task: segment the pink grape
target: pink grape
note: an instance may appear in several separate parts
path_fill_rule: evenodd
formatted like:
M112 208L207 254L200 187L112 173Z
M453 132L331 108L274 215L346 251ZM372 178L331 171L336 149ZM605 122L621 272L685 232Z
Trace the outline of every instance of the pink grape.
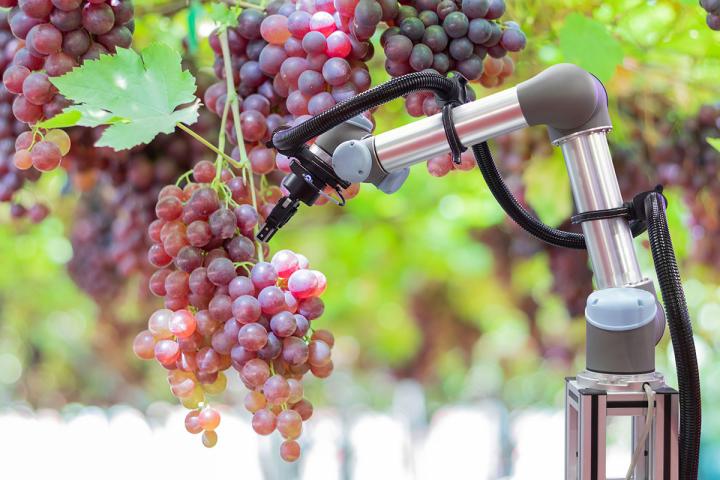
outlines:
M261 24L260 31L262 36L268 43L276 45L281 45L285 43L291 35L290 31L288 29L288 18L282 15L270 15L265 18Z
M233 316L239 323L246 324L257 322L259 320L261 313L261 307L259 301L254 297L250 295L243 295L232 301L232 312Z
M221 418L219 413L215 409L208 407L204 407L200 412L198 418L200 425L204 430L209 431L215 430L219 426Z
M269 286L260 291L258 298L262 313L266 315L274 315L286 309L285 296L283 291L279 287L273 286Z
M179 310L172 315L169 322L169 329L174 335L180 338L186 338L191 336L195 332L197 324L194 315L190 312L186 310Z
M341 31L335 31L328 36L326 41L327 43L326 52L329 57L347 57L350 53L352 49L351 41L347 34Z
M317 31L321 33L327 37L329 35L336 30L335 20L331 14L327 12L320 11L313 14L310 20L310 29L313 31Z
M270 326L273 332L276 335L281 338L293 335L297 327L294 315L287 311L283 311L274 315L270 321Z
M154 352L155 340L152 333L148 330L142 330L135 338L133 342L133 351L138 358L148 360L154 358Z
M256 323L252 323L241 326L238 336L238 343L247 350L255 352L261 349L267 342L267 332L263 326Z
M298 412L291 409L280 412L277 417L277 429L284 438L291 440L298 438L302 431L302 419Z
M294 440L286 440L281 444L280 451L281 457L284 461L289 462L293 462L297 460L300 456L301 450L300 446L298 442Z
M199 434L204 430L200 424L199 413L196 409L188 413L185 418L185 427L188 432L194 434Z
M321 340L314 340L309 343L309 350L308 363L312 366L320 367L326 365L331 361L331 350L328 344Z
M297 298L302 299L310 297L318 287L318 278L312 270L297 270L289 277L288 286L289 291Z
M288 337L283 340L282 358L291 365L299 365L306 362L308 359L309 351L308 347L303 340L297 337Z
M271 260L271 264L277 273L278 277L283 278L288 278L292 273L298 269L298 265L299 263L296 255L291 250L278 250L273 256Z
M246 396L244 400L244 405L247 410L251 413L255 413L261 409L265 408L266 404L266 400L264 396L261 392L255 391L249 391Z
M263 386L270 376L270 370L268 364L263 360L255 358L247 361L242 368L242 372L241 373L244 379L247 383L255 388Z
M176 361L180 355L179 345L174 340L162 339L155 344L154 353L156 359L163 364L168 364Z
M268 378L264 383L263 388L263 392L268 403L272 405L280 405L288 401L290 394L290 387L286 379L281 375L277 374Z
M256 433L263 435L269 435L276 429L276 415L269 410L264 408L255 412L252 419L252 426Z

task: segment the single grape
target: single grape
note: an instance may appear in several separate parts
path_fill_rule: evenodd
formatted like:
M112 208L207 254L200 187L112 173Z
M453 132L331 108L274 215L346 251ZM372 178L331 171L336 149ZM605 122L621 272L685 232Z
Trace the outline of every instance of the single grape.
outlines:
M172 340L166 339L161 339L155 344L154 351L155 358L162 364L169 364L174 362L180 357L180 351L178 343Z
M254 413L252 420L252 426L256 433L263 435L269 435L276 429L276 415L266 408L262 408Z
M277 429L285 439L293 440L299 437L302 431L302 419L299 413L291 409L280 412L277 416Z
M219 425L221 420L220 415L218 411L210 407L205 407L199 412L198 418L200 425L205 431L212 431L216 429Z
M351 66L345 59L339 58L330 58L324 65L322 69L322 74L327 83L333 86L338 86L347 82L350 78L351 70Z
M313 407L311 403L306 399L302 399L294 405L293 405L292 409L300 414L303 421L307 421L312 416L313 412Z
M255 352L261 349L267 342L267 331L263 326L257 323L248 323L250 324L243 325L240 330L238 336L238 344L249 351Z
M20 170L26 170L30 169L33 165L32 156L29 150L24 149L16 151L13 158L13 162L16 168Z
M133 342L133 351L138 358L148 360L154 358L155 339L149 330L144 330L138 333Z
M218 439L217 433L213 430L203 431L202 442L205 447L210 448L214 447L217 443Z
M266 400L264 396L261 392L255 391L249 391L244 400L244 405L247 410L251 413L255 413L260 410L266 407Z
M314 340L310 342L308 347L309 351L308 362L311 366L320 367L325 365L331 361L331 350L328 344L321 340Z
M82 23L84 28L90 33L96 35L102 35L107 33L112 29L115 24L115 16L111 7L105 3L94 4L92 3L87 3L82 10Z
M199 412L195 410L188 412L185 418L185 427L188 432L194 434L200 434L203 430L200 424L199 416Z
M282 45L290 38L291 34L288 28L288 18L282 15L275 14L265 17L260 26L260 31L262 38L271 44L278 45Z
M169 322L169 329L173 334L179 338L186 338L191 336L195 332L197 324L194 315L190 312L186 310L179 310L172 315Z
M258 388L264 385L270 376L270 370L267 362L257 358L249 360L243 365L241 375L246 383L254 388Z
M52 171L60 165L62 158L61 151L56 144L46 141L40 141L32 149L31 154L33 166L38 170L43 171Z
M286 379L282 375L276 374L267 379L264 383L263 388L263 393L267 401L271 405L280 405L288 401L290 394L290 387Z
M291 365L299 365L304 363L308 360L309 350L308 345L301 339L297 337L288 337L283 340L282 358Z

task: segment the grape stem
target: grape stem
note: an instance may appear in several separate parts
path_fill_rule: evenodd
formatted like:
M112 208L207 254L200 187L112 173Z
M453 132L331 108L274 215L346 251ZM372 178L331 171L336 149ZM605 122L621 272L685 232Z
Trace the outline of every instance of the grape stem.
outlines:
M223 57L227 89L227 98L226 102L230 104L234 120L233 125L236 133L238 149L239 150L243 171L247 170L251 166L244 147L244 138L241 130L240 121L239 104L235 89L227 31L223 30L219 35ZM257 201L254 182L254 176L250 170L248 176L253 207L257 210ZM256 249L259 262L264 262L264 256L263 247L260 242L256 238ZM259 233L257 224L253 230L255 234Z
M234 164L234 160L223 152L221 151L215 146L193 130L182 123L179 122L175 124L179 128L184 131L209 149L229 162Z

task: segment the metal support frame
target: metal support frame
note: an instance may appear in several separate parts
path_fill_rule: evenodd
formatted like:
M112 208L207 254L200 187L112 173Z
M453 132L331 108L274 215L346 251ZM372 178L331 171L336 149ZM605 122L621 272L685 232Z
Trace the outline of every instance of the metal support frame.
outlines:
M584 388L576 377L566 378L565 413L566 417L565 454L566 459L565 480L606 480L606 430L608 417L617 416L633 417L633 438L644 422L647 411L647 398L643 392L636 390L637 384L610 390L591 388ZM678 392L664 384L652 387L656 394L652 428L645 446L645 457L636 466L633 479L638 480L675 480L679 479L678 456Z

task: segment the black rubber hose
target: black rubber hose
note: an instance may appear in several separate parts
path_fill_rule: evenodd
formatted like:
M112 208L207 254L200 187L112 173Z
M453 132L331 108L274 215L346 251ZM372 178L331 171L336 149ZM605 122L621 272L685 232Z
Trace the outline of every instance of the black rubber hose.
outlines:
M483 142L472 147L476 161L491 192L497 201L508 215L522 228L534 237L551 245L574 249L587 249L583 233L575 233L553 228L545 224L534 216L523 207L509 190L497 168L487 143ZM635 237L645 232L646 226L644 222L636 221L630 221L631 234Z
M435 92L441 99L448 99L457 97L458 83L439 74L428 72L417 72L395 78L385 83L364 92L352 98L340 103L294 127L276 131L272 137L272 146L283 154L291 156L299 147L313 138L325 132L331 127L339 124L365 111L376 107L407 94L417 91L427 90Z
M668 322L676 364L679 390L680 412L679 444L680 480L697 480L698 473L701 427L701 401L700 380L691 322L668 227L664 200L660 194L652 193L646 199L645 204L651 250Z
M547 243L557 246L575 249L587 249L583 234L564 231L547 226L525 209L512 194L503 180L496 166L487 143L483 142L472 147L476 161L491 192L499 204L512 219L522 228L535 237Z

